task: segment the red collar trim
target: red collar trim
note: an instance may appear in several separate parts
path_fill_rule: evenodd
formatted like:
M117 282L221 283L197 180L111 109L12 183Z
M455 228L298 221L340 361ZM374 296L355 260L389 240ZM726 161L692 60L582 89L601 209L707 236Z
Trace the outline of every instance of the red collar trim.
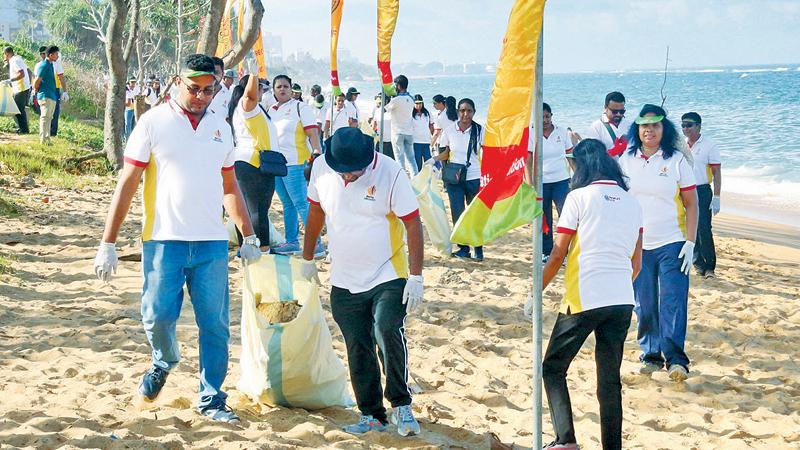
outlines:
M617 184L616 182L608 180L601 180L593 182L592 181L591 185L609 185L616 186Z
M177 104L178 103L170 99L169 104L173 110L185 116L188 120L193 129L196 130L200 122L205 115L199 119L195 119L193 115L189 114L183 107Z

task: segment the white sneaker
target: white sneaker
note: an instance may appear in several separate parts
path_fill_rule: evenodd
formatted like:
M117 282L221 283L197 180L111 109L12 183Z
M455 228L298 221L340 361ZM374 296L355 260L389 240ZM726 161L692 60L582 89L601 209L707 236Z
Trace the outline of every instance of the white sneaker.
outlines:
M411 435L418 435L421 431L418 421L414 418L412 410L410 405L394 408L390 418L391 423L397 426L397 430L398 434L405 437Z
M669 367L668 374L671 379L676 382L681 382L685 381L688 377L688 373L687 369L683 366L678 364L674 364Z
M662 366L654 363L648 362L643 362L641 366L640 366L638 370L639 374L646 375L651 375L652 373L660 371L662 368Z

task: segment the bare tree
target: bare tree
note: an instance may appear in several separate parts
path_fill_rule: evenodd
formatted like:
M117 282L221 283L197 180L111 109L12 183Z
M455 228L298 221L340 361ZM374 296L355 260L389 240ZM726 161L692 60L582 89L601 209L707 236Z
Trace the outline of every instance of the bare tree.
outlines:
M226 0L210 0L208 11L203 22L199 38L198 52L205 54L212 55L215 53L218 43L218 36L223 15L226 4Z
M240 40L234 45L232 50L226 55L222 57L226 67L232 67L241 62L254 45L259 35L262 20L264 13L264 8L260 0L247 0L244 13L243 22L243 28Z

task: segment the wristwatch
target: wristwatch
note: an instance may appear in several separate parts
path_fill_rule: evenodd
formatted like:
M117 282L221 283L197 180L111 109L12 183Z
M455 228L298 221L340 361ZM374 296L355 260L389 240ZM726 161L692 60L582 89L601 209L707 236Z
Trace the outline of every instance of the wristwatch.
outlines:
M260 242L256 235L249 235L251 236L244 237L243 240L243 245L252 245L256 247L260 247Z

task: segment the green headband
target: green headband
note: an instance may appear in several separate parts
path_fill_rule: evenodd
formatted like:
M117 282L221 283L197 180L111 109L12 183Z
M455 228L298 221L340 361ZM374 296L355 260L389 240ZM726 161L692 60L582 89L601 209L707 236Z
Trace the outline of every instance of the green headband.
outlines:
M657 115L653 116L642 116L638 117L635 119L635 123L639 125L646 124L652 124L660 122L664 119L664 116L660 115Z
M182 71L181 76L185 77L186 78L192 78L206 75L210 75L214 76L216 74L213 72L203 71L188 69L186 69Z
M565 156L567 158L574 159L575 157L573 153L571 151L570 153L566 153Z

